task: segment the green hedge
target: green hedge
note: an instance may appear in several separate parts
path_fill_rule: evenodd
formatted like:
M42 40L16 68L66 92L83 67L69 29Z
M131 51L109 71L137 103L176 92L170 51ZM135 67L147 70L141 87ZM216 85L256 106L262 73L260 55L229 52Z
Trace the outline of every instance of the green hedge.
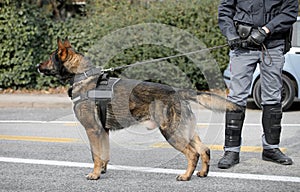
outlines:
M103 46L98 43L104 42L103 37L109 36L115 32L126 27L146 23L157 23L183 30L200 40L208 47L225 44L225 39L220 32L217 23L217 12L218 0L193 0L181 1L170 0L160 2L160 1L147 4L128 4L127 1L94 1L98 3L89 2L87 9L87 15L83 17L70 18L65 21L54 21L39 8L23 3L21 7L17 7L12 1L0 8L0 37L1 41L0 74L0 88L12 88L16 89L23 88L28 88L39 89L58 86L59 82L55 78L42 76L36 72L35 66L42 61L48 59L50 52L56 49L56 40L58 36L63 38L67 35L75 49L90 57L93 62L97 65L104 65L103 67L119 66L133 63L140 61L168 56L178 54L178 50L158 45L143 45L139 44L129 47L115 55L108 62L103 62L98 48ZM169 78L170 82L176 82L175 86L183 87L190 86L182 83L189 79L191 85L200 89L206 89L208 85L201 71L193 63L188 57L180 57L175 59L171 59L155 64L150 64L151 68L140 67L136 67L128 72L120 71L114 74L120 74L143 79L145 72L149 76L148 80L160 81L159 79ZM219 66L222 72L228 61L228 48L211 51ZM170 74L166 73L160 77L161 71L169 71ZM114 45L122 44L121 40ZM111 39L115 41L119 39ZM160 70L157 66L161 66Z

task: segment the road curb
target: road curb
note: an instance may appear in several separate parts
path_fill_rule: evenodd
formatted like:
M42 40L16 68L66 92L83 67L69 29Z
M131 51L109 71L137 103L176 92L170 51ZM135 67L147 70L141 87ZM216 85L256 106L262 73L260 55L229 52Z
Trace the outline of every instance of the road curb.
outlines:
M0 94L0 108L70 108L74 105L70 99L67 95L61 94ZM195 103L192 102L190 103L193 108L200 109L205 109L201 104Z

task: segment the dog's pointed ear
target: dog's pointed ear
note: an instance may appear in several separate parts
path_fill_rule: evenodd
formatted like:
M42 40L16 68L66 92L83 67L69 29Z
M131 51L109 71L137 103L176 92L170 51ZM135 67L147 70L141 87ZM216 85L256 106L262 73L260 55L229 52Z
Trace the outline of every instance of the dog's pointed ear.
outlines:
M65 47L63 43L62 42L58 36L57 40L58 50L62 50L66 48Z
M66 59L67 55L67 48L62 41L58 38L57 40L58 48L57 53L59 57L60 60L63 61Z
M66 37L64 41L64 44L65 48L71 48L71 45L68 39L68 37Z

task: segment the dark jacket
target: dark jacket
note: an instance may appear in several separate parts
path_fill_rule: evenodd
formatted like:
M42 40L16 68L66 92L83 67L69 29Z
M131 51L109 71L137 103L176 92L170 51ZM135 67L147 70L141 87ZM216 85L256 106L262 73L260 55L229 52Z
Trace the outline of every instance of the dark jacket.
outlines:
M261 27L266 26L270 30L270 34L265 43L266 43L267 47L274 47L284 43L284 39L288 34L293 24L297 20L298 10L298 0L221 0L218 11L219 15L219 26L222 32L228 39L232 39L238 37L235 26L235 22L252 26L253 27ZM277 40L273 43L272 40Z

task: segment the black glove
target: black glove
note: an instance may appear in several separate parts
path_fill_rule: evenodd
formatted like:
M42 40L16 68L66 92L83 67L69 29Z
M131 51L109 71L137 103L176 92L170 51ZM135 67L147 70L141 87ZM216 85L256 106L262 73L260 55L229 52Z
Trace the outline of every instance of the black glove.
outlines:
M229 46L231 50L235 50L233 49L241 47L241 39L238 37L232 39L228 39L228 46Z
M254 44L257 45L259 45L263 43L267 36L267 33L260 27L257 29L253 29L249 38L249 41Z

